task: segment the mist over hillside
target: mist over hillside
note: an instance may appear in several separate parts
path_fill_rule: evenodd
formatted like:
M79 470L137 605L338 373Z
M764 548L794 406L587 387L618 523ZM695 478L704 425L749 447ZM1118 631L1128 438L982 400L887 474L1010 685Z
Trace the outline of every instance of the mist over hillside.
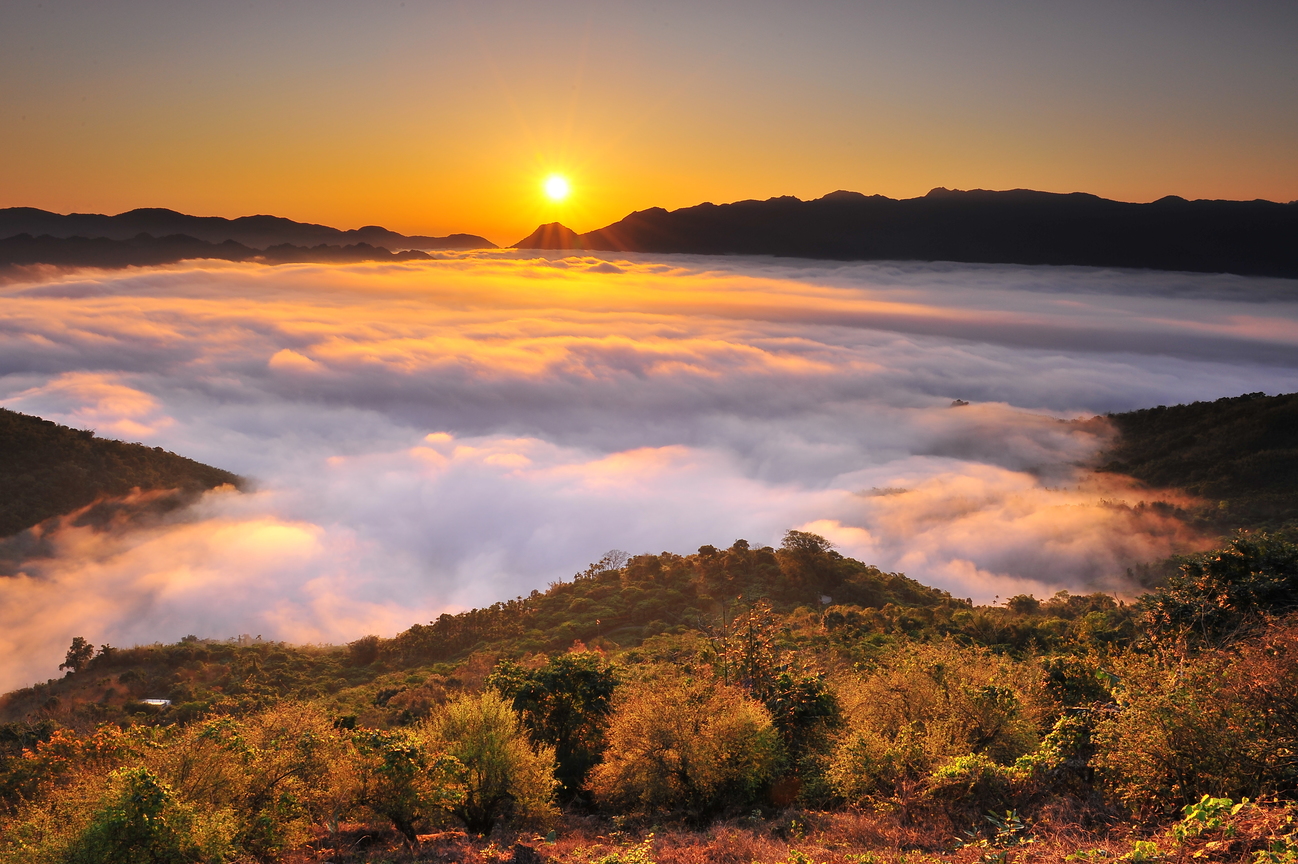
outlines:
M790 527L824 536L844 555L982 604L1016 594L1140 590L1126 570L1211 541L1217 529L1175 517L1198 506L1186 495L1091 471L1108 448L1115 427L1095 415L1251 392L1298 390L1297 313L1285 280L1073 268L858 264L693 256L538 256L517 250L443 254L439 260L277 268L214 262L153 270L35 275L0 286L7 315L0 330L0 405L73 427L176 452L253 480L248 493L213 492L158 521L99 529L60 522L41 536L55 553L23 564L28 580L0 580L0 633L12 686L48 676L48 662L73 635L115 645L244 632L297 643L350 641L540 589L611 547L641 552L729 545L736 537L773 547Z

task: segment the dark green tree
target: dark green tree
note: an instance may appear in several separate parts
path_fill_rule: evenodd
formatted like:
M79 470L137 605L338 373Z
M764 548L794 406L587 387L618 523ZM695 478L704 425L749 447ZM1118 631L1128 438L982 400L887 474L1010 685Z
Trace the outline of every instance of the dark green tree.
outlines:
M210 859L203 849L193 835L193 813L179 805L171 789L145 768L138 767L120 772L120 791L95 812L88 826L73 842L63 858L70 864L176 864Z
M839 581L838 562L842 559L832 548L833 544L822 536L797 530L789 530L785 535L777 555L780 567L790 587L794 589L790 598L814 602L820 595L833 589Z
M1225 548L1188 557L1164 587L1142 598L1141 604L1145 623L1153 639L1167 641L1184 638L1197 645L1221 645L1251 633L1265 619L1298 610L1298 546L1263 533L1253 534L1241 532Z
M619 680L614 669L597 654L588 652L571 652L552 657L544 666L531 671L507 660L499 664L488 679L488 685L498 691L520 714L533 742L554 747L561 798L570 802L577 797L591 768L600 761L605 745L604 737L612 707L612 697Z
M73 639L64 662L59 665L59 669L68 669L69 673L78 672L92 659L95 653L94 646L83 637L78 636Z

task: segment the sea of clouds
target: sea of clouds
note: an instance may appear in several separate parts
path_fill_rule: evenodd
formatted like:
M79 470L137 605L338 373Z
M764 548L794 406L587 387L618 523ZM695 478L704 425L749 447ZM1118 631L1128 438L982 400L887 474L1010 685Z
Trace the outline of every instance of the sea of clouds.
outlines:
M0 689L49 677L74 634L117 645L244 634L301 642L341 642L372 632L388 635L441 613L505 599L572 575L607 550L690 552L702 544L776 544L789 527L821 532L844 553L980 601L1062 589L1125 591L1124 568L1203 543L1174 521L1130 504L1172 497L1087 471L1113 432L1096 414L1252 392L1298 391L1298 296L1293 281L1080 268L823 262L682 256L544 257L506 250L401 264L256 266L200 262L144 270L12 273L0 287L0 406L167 449L249 477L250 491L217 490L165 520L108 530L64 525L47 531L54 555L23 562L20 575L0 578Z

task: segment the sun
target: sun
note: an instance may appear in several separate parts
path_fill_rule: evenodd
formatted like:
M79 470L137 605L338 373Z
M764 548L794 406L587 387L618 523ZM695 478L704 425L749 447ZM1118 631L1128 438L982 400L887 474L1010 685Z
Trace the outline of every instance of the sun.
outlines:
M569 196L571 190L569 182L565 177L556 174L548 176L544 181L543 186L545 193L552 201L561 202Z

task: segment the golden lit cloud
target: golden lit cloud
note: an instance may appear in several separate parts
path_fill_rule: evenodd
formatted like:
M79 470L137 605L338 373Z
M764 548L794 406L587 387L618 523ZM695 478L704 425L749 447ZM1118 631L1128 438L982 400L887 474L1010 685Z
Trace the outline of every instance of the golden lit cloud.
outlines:
M178 452L250 476L254 493L219 492L159 523L98 531L65 523L50 530L55 556L23 562L20 576L0 579L0 686L49 676L73 634L115 644L203 635L342 641L372 632L391 633L449 610L487 604L571 575L608 549L689 551L704 543L775 543L790 526L822 532L846 553L983 602L1010 593L1124 588L1124 567L1193 545L1197 539L1140 501L1167 495L1088 479L1084 467L1111 435L1104 421L1072 422L1094 413L1255 391L1298 390L1298 307L1283 280L1056 268L826 263L681 256L558 257L498 251L401 264L255 266L195 262L156 269L56 272L0 285L0 405Z

